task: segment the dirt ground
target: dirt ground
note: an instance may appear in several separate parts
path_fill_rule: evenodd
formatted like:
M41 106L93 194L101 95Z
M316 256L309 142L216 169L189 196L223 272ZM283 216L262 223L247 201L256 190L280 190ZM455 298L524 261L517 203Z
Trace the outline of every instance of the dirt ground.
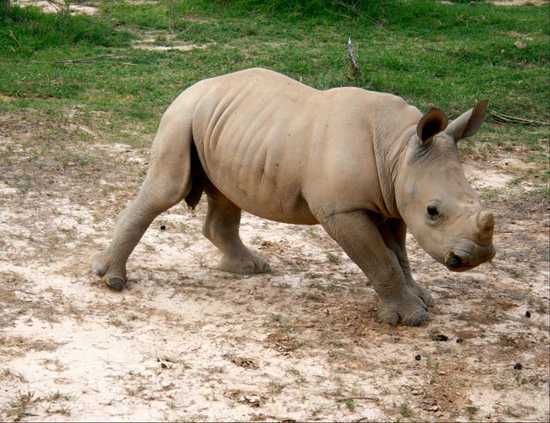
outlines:
M497 216L495 261L463 274L450 273L425 254L411 237L409 245L414 273L431 290L437 302L425 327L390 327L375 321L377 301L366 277L318 227L283 225L244 214L242 230L243 240L271 262L273 274L241 277L215 270L218 252L199 232L205 212L204 200L193 213L181 205L160 216L153 224L129 261L129 290L114 293L88 271L91 256L107 245L115 217L134 195L146 169L149 152L120 143L110 144L96 127L82 125L78 110L68 110L61 119L30 111L0 116L0 420L52 421L169 420L203 421L268 420L408 421L549 421L549 334L548 207L542 196L534 196L536 179L517 179L531 168L511 153L496 153L488 163L468 162L465 169ZM127 131L127 137L137 136L138 128ZM109 119L98 113L96 121Z

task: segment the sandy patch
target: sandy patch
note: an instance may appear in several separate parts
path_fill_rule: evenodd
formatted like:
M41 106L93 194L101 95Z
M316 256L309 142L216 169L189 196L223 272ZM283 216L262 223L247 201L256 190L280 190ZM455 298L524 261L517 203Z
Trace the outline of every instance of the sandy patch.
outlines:
M501 6L518 6L531 5L538 6L547 5L550 3L549 0L490 0L494 5Z
M40 8L43 12L48 13L58 13L66 9L65 4L63 0L51 0L47 1L33 0L13 0L12 3L23 7L34 6ZM94 15L98 13L98 8L94 6L89 5L77 4L70 4L68 9L71 14Z
M502 172L496 169L487 168L483 168L474 163L468 163L464 165L465 174L468 180L476 190L491 189L504 189L514 179L513 175Z
M152 51L169 51L173 50L180 51L189 51L197 49L207 49L211 44L198 44L187 42L183 42L176 40L175 35L164 31L151 31L141 34L139 41L138 41L132 45L133 48Z
M200 233L206 209L204 199L193 213L180 205L161 215L150 228L129 261L129 290L114 294L89 273L90 256L107 245L114 219L139 187L149 153L123 144L110 145L80 140L80 122L54 122L55 129L65 128L66 136L49 139L47 120L21 114L0 116L2 131L0 169L0 390L0 420L50 421L117 420L192 421L296 420L351 421L548 421L548 340L548 212L535 202L525 203L515 197L523 193L521 183L511 191L509 175L496 166L481 168L471 163L465 172L480 189L498 190L492 204L497 218L496 244L498 252L493 263L462 274L451 274L427 256L410 236L408 242L414 274L433 294L437 303L426 326L417 328L389 327L375 321L377 301L367 279L320 228L279 224L244 214L242 228L242 240L267 259L273 268L272 274L241 277L216 270L218 252Z

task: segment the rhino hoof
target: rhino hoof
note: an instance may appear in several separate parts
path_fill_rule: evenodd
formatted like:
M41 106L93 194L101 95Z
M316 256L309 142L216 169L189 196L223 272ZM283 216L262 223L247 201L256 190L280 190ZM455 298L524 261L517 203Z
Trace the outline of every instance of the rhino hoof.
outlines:
M403 325L410 326L418 326L424 323L428 317L426 306L423 301L418 298L418 301L405 303L381 304L378 314L378 319L395 327L400 321Z
M412 313L401 315L401 321L404 325L409 326L418 326L423 324L428 318L428 312L424 309L418 309Z
M241 274L250 274L271 273L271 266L266 261L255 255L242 258L240 257L232 258L225 256L222 259L218 268L221 270L232 273Z
M107 286L111 289L115 291L121 291L125 288L126 284L126 280L122 278L117 276L109 276L105 278L105 282Z
M400 318L398 313L386 307L382 307L378 312L378 318L381 322L389 324L393 326L396 326L399 322Z
M103 254L97 254L92 258L91 269L93 273L100 277L102 277L106 274L109 267L109 262Z
M421 298L424 303L427 307L432 307L434 303L433 297L432 296L428 290L420 286L416 285L416 286L413 291L417 296Z
M424 288L420 288L419 296L424 302L427 307L431 307L434 305L434 301L432 296L428 290Z

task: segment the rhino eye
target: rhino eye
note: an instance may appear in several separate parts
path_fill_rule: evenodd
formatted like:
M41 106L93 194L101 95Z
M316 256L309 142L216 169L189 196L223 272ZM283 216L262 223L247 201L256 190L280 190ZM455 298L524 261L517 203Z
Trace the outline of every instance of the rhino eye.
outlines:
M428 206L427 207L427 211L428 215L432 218L435 218L439 216L439 211L436 205L430 205Z

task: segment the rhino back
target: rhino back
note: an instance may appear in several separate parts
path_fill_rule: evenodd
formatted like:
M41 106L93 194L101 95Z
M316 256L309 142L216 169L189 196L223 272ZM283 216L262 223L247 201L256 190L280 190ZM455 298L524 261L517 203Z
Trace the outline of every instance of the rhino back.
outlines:
M211 182L228 198L240 207L254 214L270 219L284 222L313 224L317 222L310 212L301 194L301 168L307 155L307 136L312 120L303 117L299 111L304 101L317 91L291 79L267 70L253 69L205 81L195 109L193 121L193 136L197 151L206 174Z
M193 117L193 137L201 163L208 178L226 197L243 209L256 215L281 222L311 224L318 223L313 208L368 208L378 211L381 195L379 191L373 140L378 130L375 116L379 108L390 114L393 107L402 107L397 97L350 88L319 91L277 73L261 69L251 69L203 81L195 91L197 99Z

